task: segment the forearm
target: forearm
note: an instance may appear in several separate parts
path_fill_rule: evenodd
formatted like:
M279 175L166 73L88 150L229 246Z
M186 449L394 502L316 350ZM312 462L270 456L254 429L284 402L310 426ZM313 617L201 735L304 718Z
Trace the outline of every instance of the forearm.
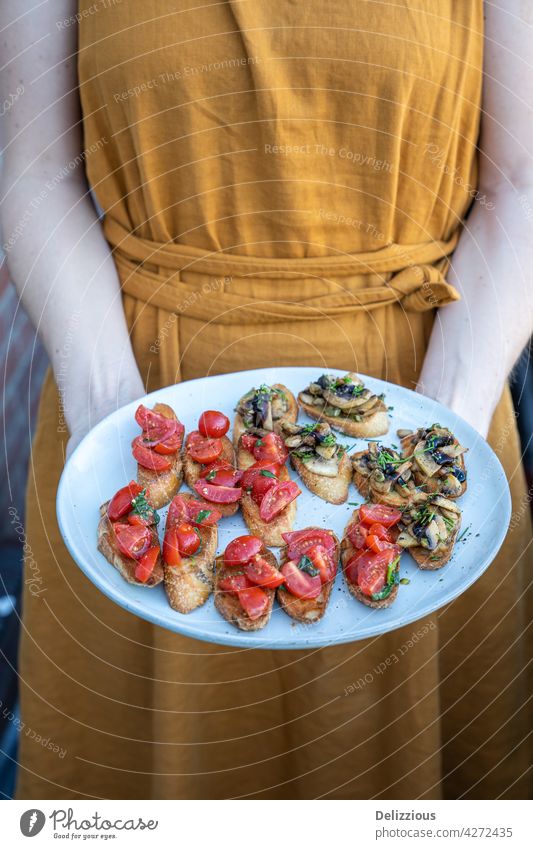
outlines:
M65 398L65 416L70 430L84 430L91 425L91 409L102 414L143 390L135 363L122 307L118 277L95 210L82 179L68 177L54 186L48 174L39 173L23 177L11 186L6 175L3 181L2 228L10 272L25 307L42 338L51 361L58 386ZM79 403L85 397L86 404Z
M437 315L419 382L420 391L439 400L471 422L481 433L485 434L510 372L533 330L533 225L526 213L527 208L519 199L522 195L531 197L531 192L507 185L502 186L490 195L492 209L477 203L468 219L453 258L448 279L461 292L461 301L442 308Z

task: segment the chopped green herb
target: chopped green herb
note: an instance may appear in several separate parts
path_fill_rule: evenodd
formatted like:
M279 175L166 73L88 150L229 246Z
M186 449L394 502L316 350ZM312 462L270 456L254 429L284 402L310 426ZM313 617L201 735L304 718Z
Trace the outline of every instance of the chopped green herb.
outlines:
M150 524L158 525L160 519L159 515L157 512L149 503L146 498L146 489L144 489L131 501L132 507L131 512L137 515Z
M410 579L405 577L400 579L399 583L403 585L407 585L410 584Z
M457 542L459 542L463 539L464 539L466 535L469 531L471 527L471 525L468 525L462 532L457 539Z
M303 555L300 560L298 564L298 568L308 574L312 577L314 577L320 574L319 570L315 567L309 557Z
M264 469L260 471L260 475L263 476L271 478L276 478L276 475L270 471L265 469Z
M204 509L205 510L200 510L195 520L196 523L200 523L211 515L212 511Z

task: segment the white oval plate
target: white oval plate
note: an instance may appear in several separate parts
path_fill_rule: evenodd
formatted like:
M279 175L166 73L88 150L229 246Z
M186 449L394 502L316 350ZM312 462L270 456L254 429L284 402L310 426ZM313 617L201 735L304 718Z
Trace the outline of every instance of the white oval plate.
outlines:
M339 572L325 617L316 625L302 625L291 620L276 603L269 624L261 631L244 633L226 622L214 608L213 599L189 615L178 614L169 606L162 584L152 589L129 586L96 548L96 534L100 505L136 475L136 464L131 455L131 441L140 431L133 417L139 400L118 410L101 422L84 438L67 463L60 481L57 497L57 515L62 536L73 558L90 580L108 597L131 613L177 633L215 643L256 648L285 649L317 647L372 637L414 622L452 601L474 583L492 562L505 538L511 514L510 492L503 468L491 448L469 424L435 401L394 384L362 376L374 393L385 393L386 403L392 408L390 432L380 439L385 445L398 444L396 429L424 427L436 422L449 427L469 450L466 456L469 489L459 501L463 512L461 533L449 564L437 572L420 571L408 553L402 554L401 577L410 579L408 585L400 585L397 599L390 608L375 611L359 603L349 593ZM234 408L239 398L254 385L283 383L295 394L321 373L319 368L260 369L198 379L161 389L146 396L143 401L148 407L161 400L173 407L188 431L196 429L198 416L205 409L219 409L233 420ZM333 529L340 538L354 507L348 504L332 506L309 492L302 483L302 494L298 499L296 529L314 525ZM236 536L248 532L240 514L220 521L219 552ZM360 451L366 442L339 434L342 441ZM362 503L361 497L352 485L348 501ZM161 513L160 533L164 529L167 507ZM345 372L327 369L340 376Z

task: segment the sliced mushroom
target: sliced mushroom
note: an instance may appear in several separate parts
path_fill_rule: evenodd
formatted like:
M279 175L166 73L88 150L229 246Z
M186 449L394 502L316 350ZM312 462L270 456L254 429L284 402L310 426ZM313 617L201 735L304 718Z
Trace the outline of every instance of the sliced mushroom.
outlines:
M297 434L290 436L286 437L284 441L287 448L293 449L298 447L302 445L303 441L302 436Z
M302 392L300 395L301 402L302 401L307 404L314 405L315 401L315 396L311 395L306 392Z
M425 529L423 537L421 539L421 544L431 550L436 549L439 543L439 534L437 522L433 518Z
M406 530L403 530L399 535L396 540L397 544L404 548L415 547L419 545L418 540Z
M310 458L302 458L306 468L315 473L327 477L336 477L338 473L338 462L333 458L328 460L317 455Z
M452 445L442 446L439 448L439 452L451 458L455 458L459 456L466 451L461 445L457 443Z
M414 458L416 463L420 469L427 477L431 477L439 471L440 467L432 458L430 454L424 450L425 444L424 442L419 442L414 452Z
M301 429L301 425L296 424L292 422L285 421L282 425L283 431L289 434L296 434L300 433Z
M460 514L460 508L455 502L440 495L434 495L431 499L431 503L441 509L446 510L452 513L456 514Z
M311 394L312 395L321 395L323 390L321 386L317 383L312 383L307 387L307 392Z
M337 453L338 447L334 442L332 445L317 444L315 449L317 454L325 459L330 459Z
M456 497L462 494L462 486L458 479L452 474L448 474L445 478L442 485L442 491L445 495L454 496Z
M343 397L338 395L330 389L323 391L324 399L332 406L340 408L342 410L349 410L353 409L359 405L359 398Z
M397 432L398 437L401 439L412 436L413 435L413 431L406 429L398 429Z

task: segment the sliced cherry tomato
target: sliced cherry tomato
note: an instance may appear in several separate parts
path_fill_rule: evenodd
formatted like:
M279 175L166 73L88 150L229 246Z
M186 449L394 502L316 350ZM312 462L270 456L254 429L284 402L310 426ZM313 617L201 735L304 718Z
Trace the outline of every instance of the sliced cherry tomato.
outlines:
M254 478L251 491L251 496L255 503L259 506L261 505L263 498L267 491L279 482L273 474L272 476L259 474Z
M224 504L233 503L239 500L242 494L242 489L237 487L219 486L207 483L203 480L199 480L193 485L198 494L207 500L216 503Z
M142 491L142 487L135 481L131 481L128 485L117 491L109 503L107 510L108 517L113 523L130 512L132 500Z
M222 452L222 442L218 439L211 439L203 437L198 431L191 432L187 439L187 450L191 458L196 462L203 464L213 463L219 457Z
M389 548L397 548L393 543L381 539L377 536L369 533L366 539L366 544L367 548L368 548L376 553L383 551Z
M225 435L229 429L230 425L229 419L222 413L218 411L209 410L202 413L199 419L198 426L198 430L204 437L219 438Z
M142 515L133 512L128 515L127 520L130 525L136 525L149 526L155 523L155 510L151 510L144 515L140 516Z
M245 565L255 558L264 546L260 538L250 535L243 535L231 541L226 548L224 554L224 562L228 567Z
M267 478L271 475L274 475L278 479L282 466L278 463L267 461L257 461L245 471L241 482L244 489L251 489L255 478L260 475Z
M350 525L347 531L347 536L352 545L357 549L362 549L365 545L368 532L368 528L359 522L355 522Z
M167 457L157 454L143 444L142 436L137 436L132 443L132 450L133 456L141 466L151 471L159 472L167 470L171 468L172 463Z
M266 492L262 500L259 511L261 519L266 522L272 521L277 516L302 492L296 483L292 481L286 482L278 482Z
M362 504L359 510L359 520L366 525L370 526L377 522L387 528L392 527L400 521L402 515L399 510L380 504Z
M205 476L205 480L211 484L218 486L234 487L238 485L242 478L243 472L230 467L216 470L212 470L209 474Z
M277 434L273 432L269 432L264 436L257 440L253 448L252 452L256 460L267 460L282 464L284 464L288 457L288 451L282 438Z
M326 583L332 580L336 574L336 565L327 550L321 545L314 545L306 551L306 556L310 559L314 567L319 571L321 582Z
M250 434L245 433L241 436L240 443L240 447L252 453L256 443L258 441L258 437L254 436Z
M222 458L220 458L209 464L205 464L200 471L200 478L206 478L210 474L219 470L230 470L234 468L228 461Z
M168 422L174 423L177 420L170 419L162 414L152 410L141 404L137 409L134 418L143 431L146 431L163 426L164 428Z
M258 586L270 588L275 588L284 583L285 579L279 570L273 566L264 558L257 554L254 559L245 566L245 575L252 583Z
M172 454L181 449L185 428L181 423L177 422L177 426L173 435L161 442L155 445L153 449L156 452L160 454Z
M181 563L181 556L179 550L179 540L176 526L171 526L166 528L163 545L163 559L166 564L170 566L179 566Z
M312 599L318 597L322 590L322 582L319 575L312 576L300 569L295 561L289 561L281 567L281 572L285 578L286 588L291 594L298 598L305 599Z
M237 595L240 591L248 588L252 586L252 584L244 574L240 574L236 575L228 575L222 578L218 582L218 588L222 591Z
M171 525L178 525L190 520L188 512L187 500L182 496L178 494L172 500L169 506L167 517L167 528Z
M178 549L181 556L189 556L195 553L200 548L201 540L198 530L189 523L180 524L176 529L176 533L178 544Z
M379 523L375 523L370 526L368 530L368 534L376 536L381 540L392 542L393 538L389 530L383 525Z
M396 547L386 549L378 553L371 551L364 551L353 558L346 564L345 571L348 580L357 585L365 595L370 596L380 591L385 585L388 567L398 555L398 549Z
M192 499L187 502L187 515L190 523L203 527L213 526L222 516L220 511L204 502L197 501Z
M118 523L113 526L119 550L127 557L133 559L139 559L143 556L150 546L152 538L150 530L144 526L133 526L129 524L122 524Z
M335 546L335 540L329 531L315 528L310 528L301 530L283 533L282 536L288 546L287 557L291 560L297 560L311 548L316 545L322 545L328 552L333 553Z
M254 586L239 591L238 596L240 603L250 619L255 620L264 614L269 604L269 597L260 587Z
M140 559L135 570L135 578L142 583L146 583L151 576L153 572L160 554L160 550L159 546L152 546Z

